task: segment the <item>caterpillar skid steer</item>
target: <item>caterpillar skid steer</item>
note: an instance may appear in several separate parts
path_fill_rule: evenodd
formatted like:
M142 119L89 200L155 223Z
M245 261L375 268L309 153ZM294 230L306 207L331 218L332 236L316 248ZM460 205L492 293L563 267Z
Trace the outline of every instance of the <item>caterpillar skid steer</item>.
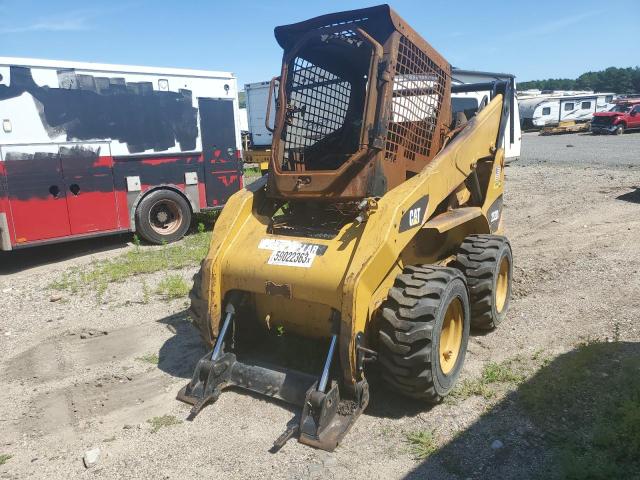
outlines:
M268 174L231 197L217 221L208 254L193 282L191 315L212 350L198 362L192 380L178 393L178 399L192 404L191 419L207 404L215 401L226 387L238 387L301 406L301 417L274 442L280 448L290 437L317 448L333 450L367 405L370 393L365 373L378 370L381 381L398 394L437 403L452 390L464 362L470 328L493 329L505 318L511 290L512 259L510 244L502 234L504 138L513 93L508 82L451 85L451 65L387 5L326 15L275 29L275 37L284 50L281 74L270 83L276 106L272 149ZM471 119L451 115L451 92L492 91L490 102Z

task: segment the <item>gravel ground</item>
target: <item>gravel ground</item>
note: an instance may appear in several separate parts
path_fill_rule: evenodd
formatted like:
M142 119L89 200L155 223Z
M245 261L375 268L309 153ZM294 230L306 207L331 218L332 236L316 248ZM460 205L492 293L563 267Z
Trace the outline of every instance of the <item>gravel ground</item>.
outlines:
M640 139L640 132L630 132L621 136L605 135L594 135L587 133L541 136L536 132L523 133L522 141L523 143L522 160L528 163L537 162L564 165L606 165L616 168L633 166L637 168L640 157L638 146Z
M550 460L543 431L524 414L513 400L515 385L499 384L492 395L464 395L430 408L396 397L373 382L371 405L334 453L320 452L291 441L277 454L268 453L272 442L281 434L296 412L285 405L234 391L225 392L214 406L207 407L194 422L185 422L189 407L174 400L176 392L189 378L194 364L204 351L186 316L186 298L169 301L143 293L142 282L155 286L165 273L151 274L110 285L100 301L90 292L58 294L47 286L74 266L87 266L97 259L114 257L133 247L126 236L31 249L0 256L0 352L0 455L12 455L0 465L0 478L273 478L520 478L534 478ZM478 379L489 362L519 361L522 369L534 373L586 341L601 340L636 345L640 340L640 252L637 241L640 230L640 134L607 137L582 135L542 137L524 134L522 158L508 167L505 200L507 233L512 243L515 263L513 299L507 321L493 332L472 335L462 379ZM439 452L424 460L416 460L405 438L415 431L431 432ZM83 463L84 452L97 447L101 452L97 463L88 470ZM180 271L186 280L195 272L195 267Z

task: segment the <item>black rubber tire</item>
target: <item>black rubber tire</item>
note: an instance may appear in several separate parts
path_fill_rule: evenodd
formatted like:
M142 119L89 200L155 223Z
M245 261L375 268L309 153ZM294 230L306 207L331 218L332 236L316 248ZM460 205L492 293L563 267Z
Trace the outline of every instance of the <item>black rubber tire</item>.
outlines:
M203 297L202 286L202 275L203 267L202 263L199 270L193 277L193 285L189 293L190 302L189 315L193 324L199 332L202 340L208 347L212 347L214 339L212 337L210 326L207 313L207 300Z
M382 378L388 387L394 391L406 396L434 403L438 402L449 393L458 377L465 358L470 326L469 302L467 289L462 273L455 269L437 266L423 265L425 266L407 266L397 278L380 310L378 321L378 357ZM440 335L445 314L450 303L456 298L460 299L464 316L463 320L461 344L455 364L448 374L444 374L441 367L439 355Z
M621 124L618 125L615 131L616 136L617 135L621 135L625 133L625 125L621 123Z
M466 237L457 253L455 266L465 275L468 287L471 307L471 326L478 329L489 330L496 328L505 318L509 306L512 288L513 259L510 244L506 237L488 234L478 234ZM506 301L499 312L496 304L496 297L498 274L502 260L506 255L509 263Z
M144 240L154 244L161 244L174 242L182 238L187 232L191 222L191 208L183 196L173 190L165 189L160 189L152 192L145 196L139 204L136 210L135 216L136 224L136 230ZM152 227L150 220L150 213L153 207L164 202L168 202L174 205L179 209L180 219L178 226L169 233L165 234L160 233Z

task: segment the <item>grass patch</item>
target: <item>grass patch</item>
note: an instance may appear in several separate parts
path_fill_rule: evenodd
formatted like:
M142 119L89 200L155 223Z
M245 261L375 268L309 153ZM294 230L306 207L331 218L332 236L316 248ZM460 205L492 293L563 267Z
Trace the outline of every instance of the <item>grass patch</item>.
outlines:
M147 354L141 357L137 357L136 359L142 362L149 363L149 364L158 365L159 363L159 358L158 354L154 353L150 353L152 354Z
M173 299L185 297L189 294L190 286L184 278L179 274L173 274L167 276L161 280L157 288L156 292L161 295L166 299Z
M495 391L488 385L481 380L483 379L465 379L452 390L446 398L449 403L454 403L458 400L463 400L473 396L480 396L486 399L489 399L495 396Z
M561 355L519 388L519 401L531 418L543 432L553 455L553 464L543 478L558 479L588 479L637 478L640 471L640 352L637 344L612 342L583 344L570 353Z
M142 301L144 304L148 304L150 299L150 290L148 285L146 281L142 280Z
M247 186L256 181L262 177L262 173L259 166L254 166L250 167L244 167L244 185Z
M244 170L244 175L247 176L261 176L262 174L260 169L259 166L253 166L251 167L245 167Z
M499 363L491 362L484 366L480 379L467 379L458 384L451 392L448 397L450 402L459 400L463 400L473 396L480 396L486 399L493 398L496 394L495 385L516 385L524 381L526 376L523 372L523 367L520 357Z
M525 378L525 376L522 372L518 371L519 360L510 360L500 363L490 363L485 366L482 373L482 380L485 384L500 383L504 383L517 384L522 382Z
M198 265L206 255L208 250L211 234L202 227L199 232L186 237L181 241L173 244L156 247L148 247L142 248L137 245L132 249L112 259L94 262L90 266L76 267L65 273L57 280L49 284L49 288L74 293L84 290L94 290L99 298L103 295L109 283L121 282L130 277L143 274L148 274L164 270L173 270L191 266Z
M196 227L194 231L201 233L212 230L220 214L221 209L216 209L212 210L208 210L204 211L194 214L194 221L193 223Z
M146 421L151 425L152 434L158 432L162 428L180 424L183 422L172 415L165 415L161 416L154 417Z
M7 461L13 457L13 455L7 454L0 454L0 465L4 465Z
M427 458L437 450L437 444L433 432L423 431L416 432L413 432L406 434L406 440L409 445L410 452L414 456L416 460L423 460Z

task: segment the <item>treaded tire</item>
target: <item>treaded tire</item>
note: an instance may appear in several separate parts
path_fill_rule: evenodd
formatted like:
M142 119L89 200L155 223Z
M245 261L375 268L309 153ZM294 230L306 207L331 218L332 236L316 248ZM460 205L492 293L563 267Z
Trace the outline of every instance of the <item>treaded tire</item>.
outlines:
M378 357L382 378L390 389L406 396L434 403L440 401L452 388L458 377L464 361L468 341L470 316L467 288L462 274L457 269L435 266L426 265L422 266L407 266L396 280L380 310L378 329ZM449 304L459 298L463 317L461 327L462 332L459 350L453 368L446 374L442 371L439 352L440 334Z
M192 323L198 330L203 341L208 347L212 347L213 343L207 312L207 301L202 295L202 274L203 268L202 263L199 270L193 277L193 286L189 293L190 303L189 313Z
M179 240L186 234L191 222L191 209L189 205L182 195L172 190L166 189L158 189L146 195L137 207L135 213L136 229L140 236L150 243L157 244L170 243ZM162 205L170 206L166 211L174 211L176 220L174 224L164 232L159 226L154 227L151 223L153 214L151 209L162 208ZM169 212L164 215L171 215Z
M478 234L466 237L459 248L456 258L456 266L465 275L467 282L471 307L471 326L478 329L489 330L496 328L504 319L508 310L512 287L512 274L513 264L510 243L506 237L488 234ZM501 262L506 257L509 263L506 298L501 309L497 306L496 295L497 285Z

